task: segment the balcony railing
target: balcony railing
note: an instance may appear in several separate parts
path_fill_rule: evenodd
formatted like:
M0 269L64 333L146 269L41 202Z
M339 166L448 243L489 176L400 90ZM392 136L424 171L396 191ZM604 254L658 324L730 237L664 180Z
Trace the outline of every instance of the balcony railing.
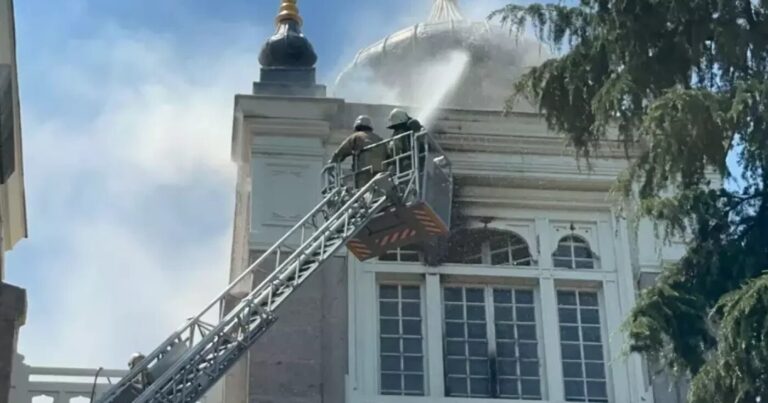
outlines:
M112 384L117 382L129 372L126 370L79 368L53 367L36 367L25 364L23 356L18 354L14 362L9 402L18 403L37 403L41 402L60 403L70 403L94 400L103 394ZM199 403L221 403L215 386L209 395L201 399Z

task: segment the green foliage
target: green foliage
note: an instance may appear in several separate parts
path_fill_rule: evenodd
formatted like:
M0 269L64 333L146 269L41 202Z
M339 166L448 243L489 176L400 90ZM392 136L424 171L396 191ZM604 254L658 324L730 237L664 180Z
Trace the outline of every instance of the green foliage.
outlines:
M768 310L768 279L761 274L768 269L768 0L582 0L574 7L558 4L508 5L489 16L505 24L515 35L532 26L538 38L562 55L528 71L512 90L512 97L525 96L538 105L549 127L565 136L582 157L590 158L614 129L627 150L635 156L616 186L641 215L655 219L666 237L684 236L689 244L682 261L666 269L653 286L643 292L625 325L630 341L630 350L661 357L669 367L693 376L693 386L689 397L692 402L754 402L757 396L768 400ZM725 159L732 155L739 171L731 173ZM735 179L737 186L724 186Z

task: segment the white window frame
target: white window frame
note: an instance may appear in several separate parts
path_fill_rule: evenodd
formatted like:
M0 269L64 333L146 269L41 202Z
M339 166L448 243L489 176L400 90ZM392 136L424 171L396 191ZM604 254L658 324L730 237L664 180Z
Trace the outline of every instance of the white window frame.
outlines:
M451 276L440 281L439 297L440 311L440 332L437 336L442 350L440 360L445 364L444 344L446 331L443 293L445 287L484 288L484 298L487 332L487 342L489 346L496 342L495 329L495 323L491 319L495 319L493 295L493 288L529 290L533 292L533 300L537 349L537 357L539 364L539 375L541 399L530 401L541 402L546 402L548 398L547 381L548 372L546 362L544 339L544 334L542 324L543 320L538 286L525 281L516 281L512 279L500 279L500 282L480 281L471 278L465 279ZM450 397L445 394L445 383L440 393L446 398L457 399L487 400L495 402L504 401L529 401L527 400L488 397ZM445 374L441 372L440 376L445 380Z
M429 371L428 342L426 310L426 285L424 281L420 281L413 279L404 279L402 280L386 278L376 280L375 288L376 336L376 388L380 396L419 397L430 396L429 383ZM382 369L381 356L381 339L382 335L380 321L381 317L380 306L380 287L383 285L404 286L419 286L420 302L422 353L423 379L424 395L408 395L404 394L400 395L386 394L382 394L381 375Z

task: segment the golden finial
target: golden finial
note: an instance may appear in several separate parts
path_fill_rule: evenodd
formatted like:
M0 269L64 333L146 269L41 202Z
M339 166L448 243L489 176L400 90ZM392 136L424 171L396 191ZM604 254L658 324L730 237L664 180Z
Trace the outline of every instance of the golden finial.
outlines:
M276 24L291 20L296 22L300 25L302 24L302 20L299 14L299 10L296 4L298 0L281 0L279 12L276 18Z

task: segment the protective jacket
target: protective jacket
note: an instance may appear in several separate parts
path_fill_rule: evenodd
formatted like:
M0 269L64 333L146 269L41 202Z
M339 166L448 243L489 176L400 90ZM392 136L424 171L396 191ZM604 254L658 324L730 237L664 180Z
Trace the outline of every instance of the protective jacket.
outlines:
M381 137L371 131L356 131L343 142L334 153L331 158L332 163L340 162L351 156L356 155L356 160L353 168L359 172L363 170L368 171L361 176L356 175L356 184L358 187L364 184L377 173L384 171L383 164L387 156L387 148L383 145L365 150L365 147L384 141Z

